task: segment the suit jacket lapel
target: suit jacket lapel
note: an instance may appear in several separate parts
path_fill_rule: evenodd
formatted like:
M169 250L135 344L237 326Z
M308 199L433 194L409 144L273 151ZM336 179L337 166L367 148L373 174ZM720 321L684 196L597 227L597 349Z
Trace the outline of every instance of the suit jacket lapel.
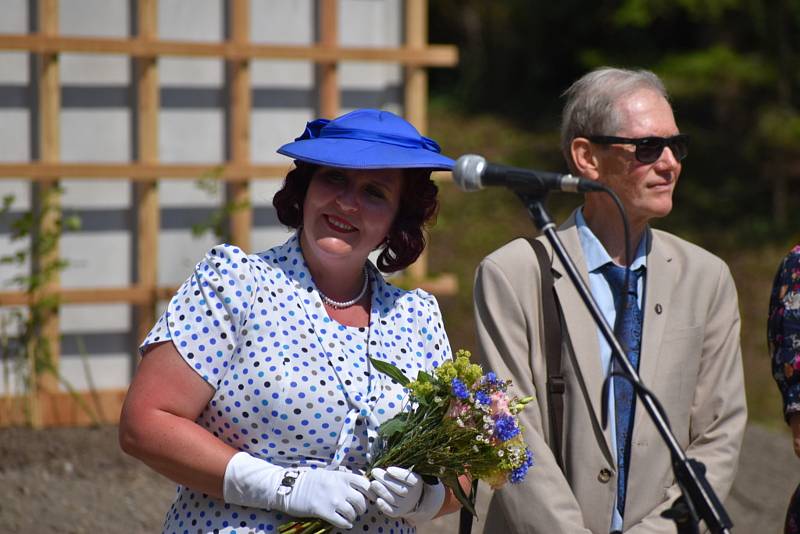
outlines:
M664 251L663 246L656 234L649 230L650 234L645 287L645 297L643 301L644 312L639 370L640 377L645 386L650 387L657 374L660 349L667 320L669 313L672 294L676 281L676 267L671 256ZM637 406L634 424L634 434L641 425L645 410Z
M592 317L560 260L556 257L553 262L554 279L554 287L560 303L574 353L582 375L583 383L598 426L601 420L601 398L604 373L600 362L598 333ZM577 266L579 274L588 286L588 272L573 215L562 226L558 232L567 252ZM606 450L610 455L610 436L608 428L604 431Z

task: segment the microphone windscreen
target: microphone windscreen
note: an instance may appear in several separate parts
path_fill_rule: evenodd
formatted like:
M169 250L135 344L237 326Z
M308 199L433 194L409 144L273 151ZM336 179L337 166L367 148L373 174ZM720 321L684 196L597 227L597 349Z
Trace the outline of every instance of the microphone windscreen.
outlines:
M481 176L486 166L486 160L481 156L473 154L468 154L459 157L456 161L452 171L454 181L459 188L467 192L476 191L482 188Z

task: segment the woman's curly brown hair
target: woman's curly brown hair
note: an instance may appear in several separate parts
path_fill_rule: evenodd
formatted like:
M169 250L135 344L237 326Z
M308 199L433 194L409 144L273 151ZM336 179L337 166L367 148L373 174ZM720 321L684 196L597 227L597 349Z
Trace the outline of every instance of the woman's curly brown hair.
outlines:
M424 250L426 244L425 226L434 219L438 209L438 188L430 177L431 171L427 169L403 169L404 179L398 211L386 239L380 246L382 250L377 261L378 268L383 272L393 272L401 270L412 264ZM274 195L273 202L278 218L282 224L295 229L302 225L304 201L311 179L320 166L296 160L296 168L290 171L287 175L282 188Z

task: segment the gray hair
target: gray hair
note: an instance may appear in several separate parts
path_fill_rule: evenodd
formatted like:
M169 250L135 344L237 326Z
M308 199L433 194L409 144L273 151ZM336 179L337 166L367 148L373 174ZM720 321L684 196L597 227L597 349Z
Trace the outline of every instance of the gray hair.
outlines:
M591 135L615 135L621 127L621 119L616 103L623 97L627 96L640 89L650 89L660 94L669 102L669 98L665 86L656 74L647 70L632 70L607 67L601 67L586 74L571 85L561 96L567 98L562 114L561 137L561 149L571 172L576 173L571 153L571 142L577 137L585 137Z

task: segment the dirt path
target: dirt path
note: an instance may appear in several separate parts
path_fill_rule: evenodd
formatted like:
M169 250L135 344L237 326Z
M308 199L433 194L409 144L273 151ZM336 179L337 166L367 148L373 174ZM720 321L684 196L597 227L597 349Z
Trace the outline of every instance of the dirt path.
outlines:
M159 533L162 519L174 492L174 484L122 454L117 447L115 426L96 429L50 429L37 432L26 429L0 429L0 533ZM763 534L780 533L787 499L800 479L800 462L792 453L788 435L752 425L746 435L739 475L726 506L736 525L733 531L743 534ZM454 534L457 529L457 514L437 520L418 531L422 534Z

